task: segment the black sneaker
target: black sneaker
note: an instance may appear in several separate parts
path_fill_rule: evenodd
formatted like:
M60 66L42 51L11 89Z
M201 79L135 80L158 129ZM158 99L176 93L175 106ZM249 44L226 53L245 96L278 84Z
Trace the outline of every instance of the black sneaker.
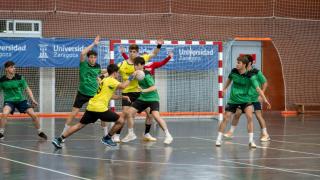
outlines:
M0 139L4 139L4 136L1 132L0 135Z
M52 143L55 147L59 149L62 148L61 142L62 144L62 142L60 138L54 138L52 141Z
M43 132L41 132L37 135L40 137L44 139L45 140L47 140L47 135Z

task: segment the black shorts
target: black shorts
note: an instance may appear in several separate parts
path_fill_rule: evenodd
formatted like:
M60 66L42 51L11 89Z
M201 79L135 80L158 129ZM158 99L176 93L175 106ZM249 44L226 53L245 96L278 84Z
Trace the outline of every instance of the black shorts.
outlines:
M243 110L241 111L244 112L247 107L252 105L252 103L235 104L232 104L228 103L225 108L225 111L229 111L230 112L235 113L237 109Z
M81 109L79 108L82 108L83 104L87 103L93 96L88 96L83 94L78 91L74 102L73 107Z
M137 100L133 102L131 106L138 110L138 113L140 113L149 107L150 107L150 114L153 111L159 111L159 102L157 101L148 102L146 101Z
M122 96L127 96L129 97L131 102L127 101L126 99L122 99L122 106L131 106L133 102L137 100L140 95L140 92L131 92L129 93L122 93Z
M254 108L254 111L262 110L261 103L259 102L253 102L252 104Z
M9 106L11 109L10 113L13 114L15 112L15 108L18 109L19 112L21 113L25 113L27 109L32 108L31 104L26 100L22 100L24 101L13 102L15 101L6 101L4 102L4 106Z
M112 111L110 109L104 112L94 112L86 110L80 121L81 124L85 124L94 123L99 119L102 121L109 122L114 122L118 120L120 116L116 113Z

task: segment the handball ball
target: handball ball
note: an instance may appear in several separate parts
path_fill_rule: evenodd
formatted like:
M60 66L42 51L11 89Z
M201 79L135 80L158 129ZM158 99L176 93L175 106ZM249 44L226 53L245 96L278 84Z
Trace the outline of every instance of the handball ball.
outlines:
M145 73L141 70L137 70L136 79L139 81L143 80L145 76Z

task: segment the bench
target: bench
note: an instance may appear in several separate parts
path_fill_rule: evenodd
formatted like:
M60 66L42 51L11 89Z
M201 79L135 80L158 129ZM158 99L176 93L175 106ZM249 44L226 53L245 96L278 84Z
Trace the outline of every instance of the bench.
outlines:
M306 112L305 109L306 106L311 107L320 107L320 103L294 103L298 108L298 113L304 114ZM318 112L320 111L316 111L314 112Z

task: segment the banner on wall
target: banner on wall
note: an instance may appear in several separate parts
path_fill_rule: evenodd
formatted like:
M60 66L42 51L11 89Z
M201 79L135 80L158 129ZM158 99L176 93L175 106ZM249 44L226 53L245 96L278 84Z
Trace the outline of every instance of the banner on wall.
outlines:
M169 52L173 52L173 58L166 65L162 67L162 69L169 70L175 70L179 71L186 70L186 71L191 70L195 70L193 71L199 70L218 69L218 45L163 45L158 55L151 59L151 61L160 61L164 59L168 56ZM129 54L129 44L114 44L114 51L115 63L122 62L123 58L120 52L120 45L124 48L128 56ZM151 53L157 45L143 44L144 45L139 45L139 49L140 55L147 53Z
M79 67L80 55L81 51L93 42L93 39L67 39L45 38L0 38L0 66L2 67L5 61L11 60L15 62L17 67L47 67L70 68L74 68ZM168 56L169 52L173 52L174 55L172 59L162 68L168 70L197 70L218 69L218 45L163 45L158 55L151 59L151 61L160 61L164 59ZM98 54L97 62L104 68L109 64L109 40L101 40L100 44L95 49ZM140 54L147 53L151 53L157 45L144 44L146 45L139 45ZM114 50L115 62L117 63L123 60L120 51L120 44L115 44ZM128 50L129 44L122 44L127 54L129 55Z
M2 67L5 61L11 60L15 62L17 67L79 67L80 54L83 49L92 43L93 40L89 39L59 39L37 38L21 38L17 39L9 38L2 38L0 41L0 64Z

